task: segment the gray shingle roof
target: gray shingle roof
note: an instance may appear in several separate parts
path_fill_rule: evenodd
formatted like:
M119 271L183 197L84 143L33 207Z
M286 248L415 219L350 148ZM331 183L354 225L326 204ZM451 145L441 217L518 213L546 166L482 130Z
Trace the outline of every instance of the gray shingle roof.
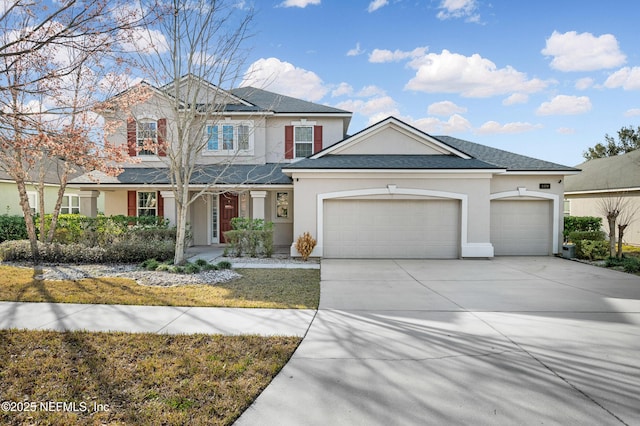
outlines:
M329 154L316 159L304 159L290 165L282 167L285 169L378 169L391 170L395 169L416 170L426 170L430 169L439 170L456 169L454 170L469 169L485 170L490 169L494 170L502 168L476 159L464 159L456 156L448 155L331 155Z
M233 95L261 108L267 111L272 111L276 113L298 113L302 114L307 113L351 114L351 112L294 98L260 89L252 87L243 87L229 90Z
M582 169L582 173L572 176L567 176L565 180L565 192L606 190L636 188L640 188L640 173L638 173L640 165L640 150L635 150L625 154L612 157L590 160L579 165L577 167Z
M570 172L577 172L579 169L521 155L456 138L448 136L436 136L435 138L454 148L480 160L500 167L505 168L509 171L547 171Z
M195 185L202 184L232 185L249 184L263 185L278 184L291 184L292 179L282 173L282 165L276 164L264 164L260 165L210 165L199 168L193 175L190 183ZM106 177L100 177L100 184L127 184L170 185L169 172L167 168L130 167L125 169L121 174L114 178ZM79 179L75 179L72 183L77 184L98 184L84 176Z

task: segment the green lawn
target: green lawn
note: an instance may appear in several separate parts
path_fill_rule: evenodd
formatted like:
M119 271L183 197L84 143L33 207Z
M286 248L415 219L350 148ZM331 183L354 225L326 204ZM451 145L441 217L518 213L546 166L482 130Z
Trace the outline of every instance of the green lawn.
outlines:
M139 285L131 279L110 277L88 278L76 281L56 281L36 280L32 269L0 265L0 300L7 301L103 304L122 304L145 305L229 307L282 308L316 309L319 302L319 291L320 274L319 270L302 269L243 269L237 270L243 277L229 282L212 285L189 285L169 287L156 287Z

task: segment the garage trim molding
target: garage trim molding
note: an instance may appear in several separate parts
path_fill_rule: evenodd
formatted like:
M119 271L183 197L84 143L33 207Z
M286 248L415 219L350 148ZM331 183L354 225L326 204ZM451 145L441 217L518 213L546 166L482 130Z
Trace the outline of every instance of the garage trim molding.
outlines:
M317 196L317 235L316 233L317 244L312 255L322 257L323 253L324 227L324 201L330 199L335 199L359 196L386 195L405 195L429 197L435 197L447 199L455 199L461 201L461 226L460 231L461 257L493 257L494 253L493 246L489 243L468 243L467 239L468 227L468 194L420 189L404 188L399 188L395 185L388 185L384 188L376 188L342 191L319 194Z
M517 197L525 197L552 200L553 204L552 235L552 253L556 254L560 253L558 248L559 242L559 196L556 194L552 194L536 191L530 191L523 187L519 187L518 190L495 193L490 195L490 200L494 200Z

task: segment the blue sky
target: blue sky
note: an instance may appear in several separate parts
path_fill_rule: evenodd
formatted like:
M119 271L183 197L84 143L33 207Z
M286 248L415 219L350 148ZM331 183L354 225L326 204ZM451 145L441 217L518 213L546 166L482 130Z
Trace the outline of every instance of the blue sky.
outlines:
M604 139L605 133L614 136L622 126L640 126L640 34L637 29L640 3L634 0L597 1L593 0L531 1L495 0L261 0L256 3L255 36L248 41L250 80L243 83L304 99L345 109L354 113L349 132L354 133L390 115L395 116L433 135L448 135L567 165L581 164L583 151Z

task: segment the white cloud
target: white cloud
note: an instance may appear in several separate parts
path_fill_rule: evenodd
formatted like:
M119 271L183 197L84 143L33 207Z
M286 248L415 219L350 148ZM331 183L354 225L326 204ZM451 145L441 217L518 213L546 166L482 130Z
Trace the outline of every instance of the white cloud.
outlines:
M640 108L633 108L628 110L627 110L624 115L626 117L631 117L640 116Z
M338 87L333 90L331 94L332 97L347 96L349 96L353 94L353 87L347 83L343 82L338 85Z
M604 83L605 87L610 88L616 88L621 87L627 90L640 90L640 67L625 67L610 75Z
M530 97L526 94L520 93L515 93L503 100L502 104L506 106L510 106L510 105L527 103Z
M384 49L374 49L372 53L369 56L369 62L374 63L399 62L406 59L410 59L423 57L426 53L429 47L418 47L411 51L404 51L398 50L392 51Z
M415 120L408 119L407 122L417 128L429 134L448 134L464 132L471 130L472 126L468 120L458 114L454 114L446 121L444 121L434 117L428 117Z
M577 133L575 132L577 131L573 128L561 127L556 130L557 133L568 135Z
M396 102L389 96L383 96L367 100L353 99L339 103L336 107L342 109L356 113L359 113L369 118L369 123L371 124L380 120L376 120L372 117L378 117L397 116L399 113Z
M381 88L377 86L373 85L369 85L362 88L357 94L358 97L364 97L385 96L386 92Z
M439 7L440 10L437 15L437 19L444 20L454 18L466 18L466 21L471 22L478 22L480 18L479 14L476 13L477 5L475 0L443 0Z
M550 100L552 101L542 103L536 112L539 115L576 115L585 113L591 110L592 105L590 99L586 96L576 97L578 96L559 95Z
M369 5L367 11L370 13L375 11L387 5L388 4L388 0L372 0Z
M416 70L416 75L406 84L405 89L430 93L458 93L464 97L488 97L516 92L521 93L533 93L542 90L548 86L549 82L538 79L527 79L526 74L519 72L510 66L498 69L494 63L476 54L469 57L443 50L441 54L431 53L410 62L409 66Z
M577 80L575 84L575 88L578 90L585 90L593 86L594 82L594 78L584 77L586 78L581 78Z
M250 65L240 86L253 86L290 96L311 101L318 101L324 97L329 90L318 75L311 71L296 67L290 63L281 61L273 57L271 58L261 58Z
M553 57L550 67L562 71L590 71L611 68L625 64L626 56L620 51L616 37L610 34L605 34L598 37L586 32L578 34L575 30L562 34L555 31L546 41L546 46L540 53Z
M304 8L309 5L319 5L321 2L321 0L286 0L279 4L280 7L295 7Z
M347 52L347 56L358 56L365 52L362 50L359 42L358 41L355 48L351 49Z
M432 104L428 106L427 113L430 115L435 115L449 117L457 113L463 113L467 112L467 108L456 105L454 102L448 101L440 101Z
M136 52L145 54L158 53L166 53L169 49L168 43L165 37L160 31L152 29L136 28L129 30L120 32L118 39L123 50L130 52Z
M511 134L522 133L538 129L543 126L539 124L535 125L530 123L524 122L516 122L501 124L495 121L487 121L476 130L476 134Z

